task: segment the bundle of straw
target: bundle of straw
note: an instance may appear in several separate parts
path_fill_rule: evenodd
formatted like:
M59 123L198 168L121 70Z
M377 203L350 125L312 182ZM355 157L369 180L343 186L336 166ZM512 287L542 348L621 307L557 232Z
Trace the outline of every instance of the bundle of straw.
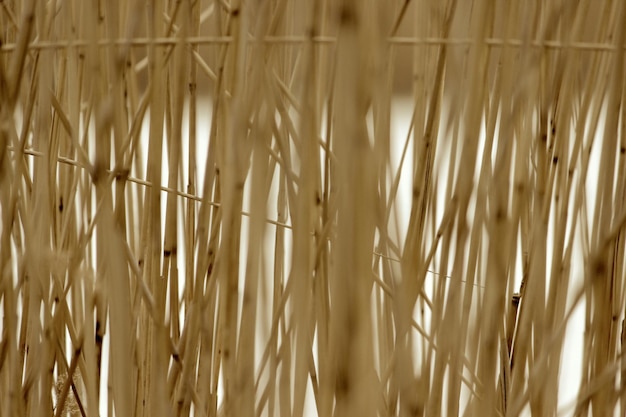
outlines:
M626 359L624 353L626 180L625 1L597 0L493 1L423 0L106 0L3 0L0 9L0 417L43 416L404 416L626 415Z

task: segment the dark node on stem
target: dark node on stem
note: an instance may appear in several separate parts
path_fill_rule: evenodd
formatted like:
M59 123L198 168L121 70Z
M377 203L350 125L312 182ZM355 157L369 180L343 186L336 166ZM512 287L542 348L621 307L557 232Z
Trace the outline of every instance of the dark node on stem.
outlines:
M236 8L231 11L232 16L235 17L239 16L240 12L240 9L238 8Z
M178 353L174 353L172 356L172 358L175 360L173 361L180 362L180 358Z
M552 160L553 164L557 164L558 162L558 156L554 156Z
M79 52L78 58L81 60L85 59L85 55L82 51L80 54Z
M409 415L412 416L422 416L423 414L423 407L422 405L417 403L413 403L408 407Z
M502 208L498 208L496 211L495 215L495 219L498 221L502 221L505 217L505 213L503 209L502 211Z
M104 166L101 162L97 161L93 167L92 178L94 184L98 184L98 183L101 179L105 178L106 170Z
M316 204L317 206L321 205L322 200L321 199L318 193L316 193Z
M336 379L336 394L338 398L347 396L348 393L350 388L350 383L345 371L339 371L339 372Z
M54 301L54 303L58 303L59 301L59 297L57 296L55 296Z
M620 154L622 154L626 153L626 147L620 147Z
M520 298L521 297L520 293L514 293L512 297L512 302L513 306L517 307L519 306Z
M165 251L164 249L164 256L167 257L171 256L171 251L166 249Z
M345 5L344 4L341 8L339 15L340 24L343 26L356 26L357 22L357 17L355 11L351 8Z
M100 321L97 321L96 324L96 329L95 340L96 344L101 345L103 341L103 337L102 337Z
M228 348L223 350L223 355L224 359L228 359L230 355L230 352Z
M592 266L592 270L594 275L597 276L602 276L606 274L607 270L606 262L603 260L599 258L598 258L593 262Z
M617 321L618 317L617 315L613 315L612 317L612 321Z
M63 204L63 198L61 197L60 199L58 208L59 212L63 212L64 205Z
M192 94L195 93L197 86L198 85L194 82L190 82L188 85L189 92Z
M541 141L543 142L547 142L547 134L542 134L541 137Z
M129 175L130 171L127 169L122 169L116 172L115 179L118 181L126 181Z
M419 188L414 186L412 194L413 199L415 199L419 198L420 192Z

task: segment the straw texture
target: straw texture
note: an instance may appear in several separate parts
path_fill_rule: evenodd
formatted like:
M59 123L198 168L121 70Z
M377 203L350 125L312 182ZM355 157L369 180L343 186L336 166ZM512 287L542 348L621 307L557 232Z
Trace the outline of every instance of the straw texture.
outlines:
M626 1L359 0L152 0L63 1L3 0L0 7L0 417L50 416L320 416L605 416L626 414L626 359L624 353L626 181Z

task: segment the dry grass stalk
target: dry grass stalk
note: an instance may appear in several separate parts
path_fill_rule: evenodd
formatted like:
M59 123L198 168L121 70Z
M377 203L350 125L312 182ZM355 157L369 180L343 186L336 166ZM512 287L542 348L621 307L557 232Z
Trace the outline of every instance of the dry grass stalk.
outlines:
M0 417L57 415L164 416L337 416L542 415L623 415L626 408L624 341L626 177L625 3L601 0L526 2L395 0L154 1L56 2L5 0L0 7ZM399 102L409 103L409 126L398 122ZM572 361L573 341L583 334L580 353ZM574 373L576 380L564 385L562 375Z

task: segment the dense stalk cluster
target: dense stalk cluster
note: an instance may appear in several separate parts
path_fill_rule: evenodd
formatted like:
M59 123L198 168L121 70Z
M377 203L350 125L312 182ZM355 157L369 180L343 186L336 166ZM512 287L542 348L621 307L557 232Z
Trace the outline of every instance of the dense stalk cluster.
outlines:
M372 416L606 416L626 413L626 359L624 353L626 181L626 1L365 0L65 0L3 0L0 9L0 417L81 416L367 417Z

